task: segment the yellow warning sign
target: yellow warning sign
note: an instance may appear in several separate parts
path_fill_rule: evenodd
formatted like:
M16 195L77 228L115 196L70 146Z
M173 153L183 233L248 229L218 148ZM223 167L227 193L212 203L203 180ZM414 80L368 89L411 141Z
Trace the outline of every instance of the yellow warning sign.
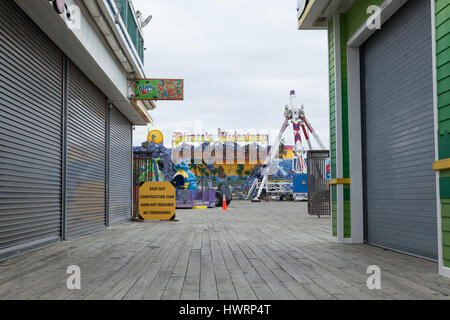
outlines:
M145 220L173 220L175 217L176 199L174 186L168 182L145 182L139 189L139 215Z

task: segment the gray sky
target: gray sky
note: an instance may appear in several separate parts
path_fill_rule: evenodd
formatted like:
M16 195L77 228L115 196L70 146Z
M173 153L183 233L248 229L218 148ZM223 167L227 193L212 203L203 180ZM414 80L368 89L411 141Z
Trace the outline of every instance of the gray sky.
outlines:
M296 0L272 1L267 0L133 0L136 9L153 15L153 19L145 29L145 70L148 77L161 78L185 78L185 101L156 102L158 108L150 113L155 121L154 125L136 127L134 134L134 145L140 145L145 139L149 129L158 129L163 132L166 146L170 146L172 133L177 131L194 132L194 121L201 121L204 131L216 133L219 127L223 130L267 130L273 140L282 124L284 105L288 103L290 89L296 90L298 102L305 105L306 114L325 145L329 147L327 31L297 31ZM285 133L285 144L293 144L293 134L291 126Z

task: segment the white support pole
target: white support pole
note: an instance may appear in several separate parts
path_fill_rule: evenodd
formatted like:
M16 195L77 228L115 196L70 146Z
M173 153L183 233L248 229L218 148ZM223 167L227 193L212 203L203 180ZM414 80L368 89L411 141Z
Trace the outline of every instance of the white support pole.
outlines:
M351 199L350 201L351 223L351 243L364 243L364 223L363 190L363 176L362 153L362 137L361 114L361 88L360 65L360 52L359 47L347 47L348 88L349 122L349 134L350 174L351 183L350 188Z
M250 198L258 183L258 179L256 176L255 179L250 189L249 190L249 191L246 198L248 198L246 199Z
M259 188L256 197L252 200L257 201L258 201L263 189L266 187L267 191L267 187L266 182L268 182L268 168L275 157L275 156L278 151L281 139L283 135L289 124L289 120L290 119L286 118L285 119L278 135L270 151L268 156L265 161L262 168L263 180Z
M319 145L321 149L321 150L325 150L325 146L324 145L310 123L306 118L306 116L301 119L305 122L305 123L311 134Z
M267 192L267 187L266 182L268 178L268 176L266 175L264 175L256 196L256 197L254 198L259 200L261 194L263 189L266 187L266 194Z

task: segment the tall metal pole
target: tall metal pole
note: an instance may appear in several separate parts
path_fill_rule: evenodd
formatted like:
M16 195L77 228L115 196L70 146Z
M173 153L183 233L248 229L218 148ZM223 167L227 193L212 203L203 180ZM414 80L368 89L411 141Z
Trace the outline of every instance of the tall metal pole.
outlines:
M259 202L260 200L260 196L264 187L266 186L266 182L268 181L268 170L270 165L275 157L277 151L278 151L281 139L285 131L289 124L289 119L290 118L286 117L278 135L271 149L267 158L266 158L262 168L263 178L262 182L259 187L258 192L256 196L252 201L253 202Z

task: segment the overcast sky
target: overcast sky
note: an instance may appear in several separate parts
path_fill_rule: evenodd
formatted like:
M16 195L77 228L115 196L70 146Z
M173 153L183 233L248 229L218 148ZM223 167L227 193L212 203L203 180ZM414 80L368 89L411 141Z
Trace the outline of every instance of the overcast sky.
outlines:
M268 0L133 0L136 9L153 15L151 22L144 30L145 38L145 70L147 77L162 78L185 78L185 101L156 102L157 109L149 112L155 121L153 126L137 126L134 132L134 145L140 145L145 139L149 129L158 129L163 132L166 146L170 146L172 133L176 131L194 132L194 122L201 123L205 131L216 133L219 127L223 130L267 130L273 140L282 124L284 105L288 103L290 89L296 90L299 103L305 105L306 114L325 145L329 146L327 31L297 31L296 0L275 1ZM291 126L285 133L285 144L293 144L293 134Z

